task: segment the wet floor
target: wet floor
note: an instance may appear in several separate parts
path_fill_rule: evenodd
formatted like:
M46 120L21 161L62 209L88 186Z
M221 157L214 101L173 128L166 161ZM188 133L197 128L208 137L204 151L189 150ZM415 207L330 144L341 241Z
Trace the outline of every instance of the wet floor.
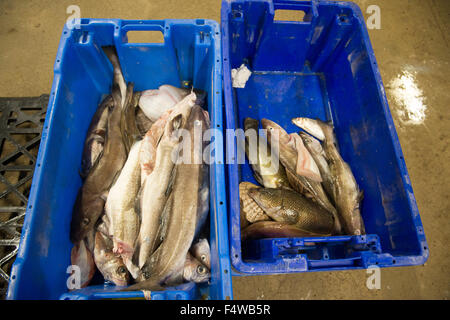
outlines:
M448 213L450 209L449 193L450 185L449 145L450 139L450 89L450 38L450 0L360 0L356 2L365 14L369 5L377 5L381 10L381 29L368 30L378 63L412 183L430 249L430 257L425 266L382 269L381 274L381 290L369 290L366 286L368 275L365 271L325 272L269 276L233 277L234 299L446 299L450 298L449 251L446 244L450 242ZM2 0L0 4L0 96L36 96L50 92L54 59L63 25L69 16L66 12L67 6L76 4L81 8L81 17L98 18L149 19L180 18L208 18L220 21L220 1L201 0L185 1L140 0L131 2L121 1L64 1L26 1Z

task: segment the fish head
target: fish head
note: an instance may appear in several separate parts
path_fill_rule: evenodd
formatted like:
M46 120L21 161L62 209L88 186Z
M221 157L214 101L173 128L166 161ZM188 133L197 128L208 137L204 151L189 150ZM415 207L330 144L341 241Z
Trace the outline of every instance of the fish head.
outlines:
M261 122L263 129L265 129L267 133L267 137L270 143L274 141L278 141L280 145L288 144L290 140L291 142L291 138L285 130L285 129L276 123L270 120L266 119L262 119Z
M282 202L281 189L263 188L253 188L248 190L248 195L268 214L274 214L282 208Z
M185 281L199 283L205 282L209 280L211 276L210 270L202 263L195 258L188 254L189 257L186 260L185 265L183 271L183 277Z
M113 255L115 256L110 257L108 261L104 265L102 270L105 280L113 282L116 286L125 286L129 283L130 277L127 269L121 257L117 255Z
M210 253L210 247L208 242L206 238L202 238L204 239L201 239L196 243L192 246L192 255L199 261L209 269L211 268Z
M255 119L247 117L247 118L244 119L244 130L246 131L250 129L254 129L254 130L258 131L259 121Z

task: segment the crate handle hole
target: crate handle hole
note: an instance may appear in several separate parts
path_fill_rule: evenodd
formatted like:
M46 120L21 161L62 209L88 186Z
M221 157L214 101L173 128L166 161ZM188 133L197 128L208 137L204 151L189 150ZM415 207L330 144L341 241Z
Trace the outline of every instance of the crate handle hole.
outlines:
M304 22L305 15L306 15L305 11L301 10L291 10L277 9L279 10L275 10L274 22L275 21L298 22Z
M127 33L128 43L164 43L164 36L162 32L160 31L147 30L143 31L139 30L140 31L133 30L135 31L128 31Z

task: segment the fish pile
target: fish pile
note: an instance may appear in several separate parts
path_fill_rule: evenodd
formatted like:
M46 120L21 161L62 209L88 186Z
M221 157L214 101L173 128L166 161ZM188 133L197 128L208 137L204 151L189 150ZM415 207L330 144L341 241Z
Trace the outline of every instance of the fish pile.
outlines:
M209 128L209 113L202 108L206 100L204 91L177 88L169 85L162 85L158 89L135 92L133 83L125 82L115 47L104 47L104 51L113 66L114 76L111 94L105 97L98 107L91 121L84 147L80 172L83 182L74 205L71 224L70 239L74 245L71 254L71 264L80 267L81 287L87 286L98 269L105 280L120 286L129 286L123 290L161 290L168 286L173 286L192 281L198 283L207 281L210 277L210 248L203 229L209 210L209 167L202 162L203 132ZM180 154L187 157L188 161L180 161ZM190 134L182 135L183 130Z
M360 213L360 204L363 194L360 190L349 166L340 156L332 126L320 120L305 118L296 118L291 121L304 131L288 134L280 125L268 119L262 119L261 124L266 134L258 134L259 121L247 117L244 121L244 129L246 134L245 151L253 170L254 176L260 186L244 181L239 184L240 205L241 239L250 239L294 237L313 237L339 235L365 235L364 223ZM280 165L273 167L274 162ZM250 137L256 137L253 141Z

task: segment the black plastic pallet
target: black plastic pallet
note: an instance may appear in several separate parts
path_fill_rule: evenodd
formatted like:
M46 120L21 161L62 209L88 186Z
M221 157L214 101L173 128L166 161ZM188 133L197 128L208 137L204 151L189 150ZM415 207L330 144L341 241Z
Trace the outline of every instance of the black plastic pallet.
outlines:
M41 133L45 118L49 98L47 94L39 97L13 98L0 98L0 299L4 299L9 281L9 273L17 253L32 179L41 137Z

